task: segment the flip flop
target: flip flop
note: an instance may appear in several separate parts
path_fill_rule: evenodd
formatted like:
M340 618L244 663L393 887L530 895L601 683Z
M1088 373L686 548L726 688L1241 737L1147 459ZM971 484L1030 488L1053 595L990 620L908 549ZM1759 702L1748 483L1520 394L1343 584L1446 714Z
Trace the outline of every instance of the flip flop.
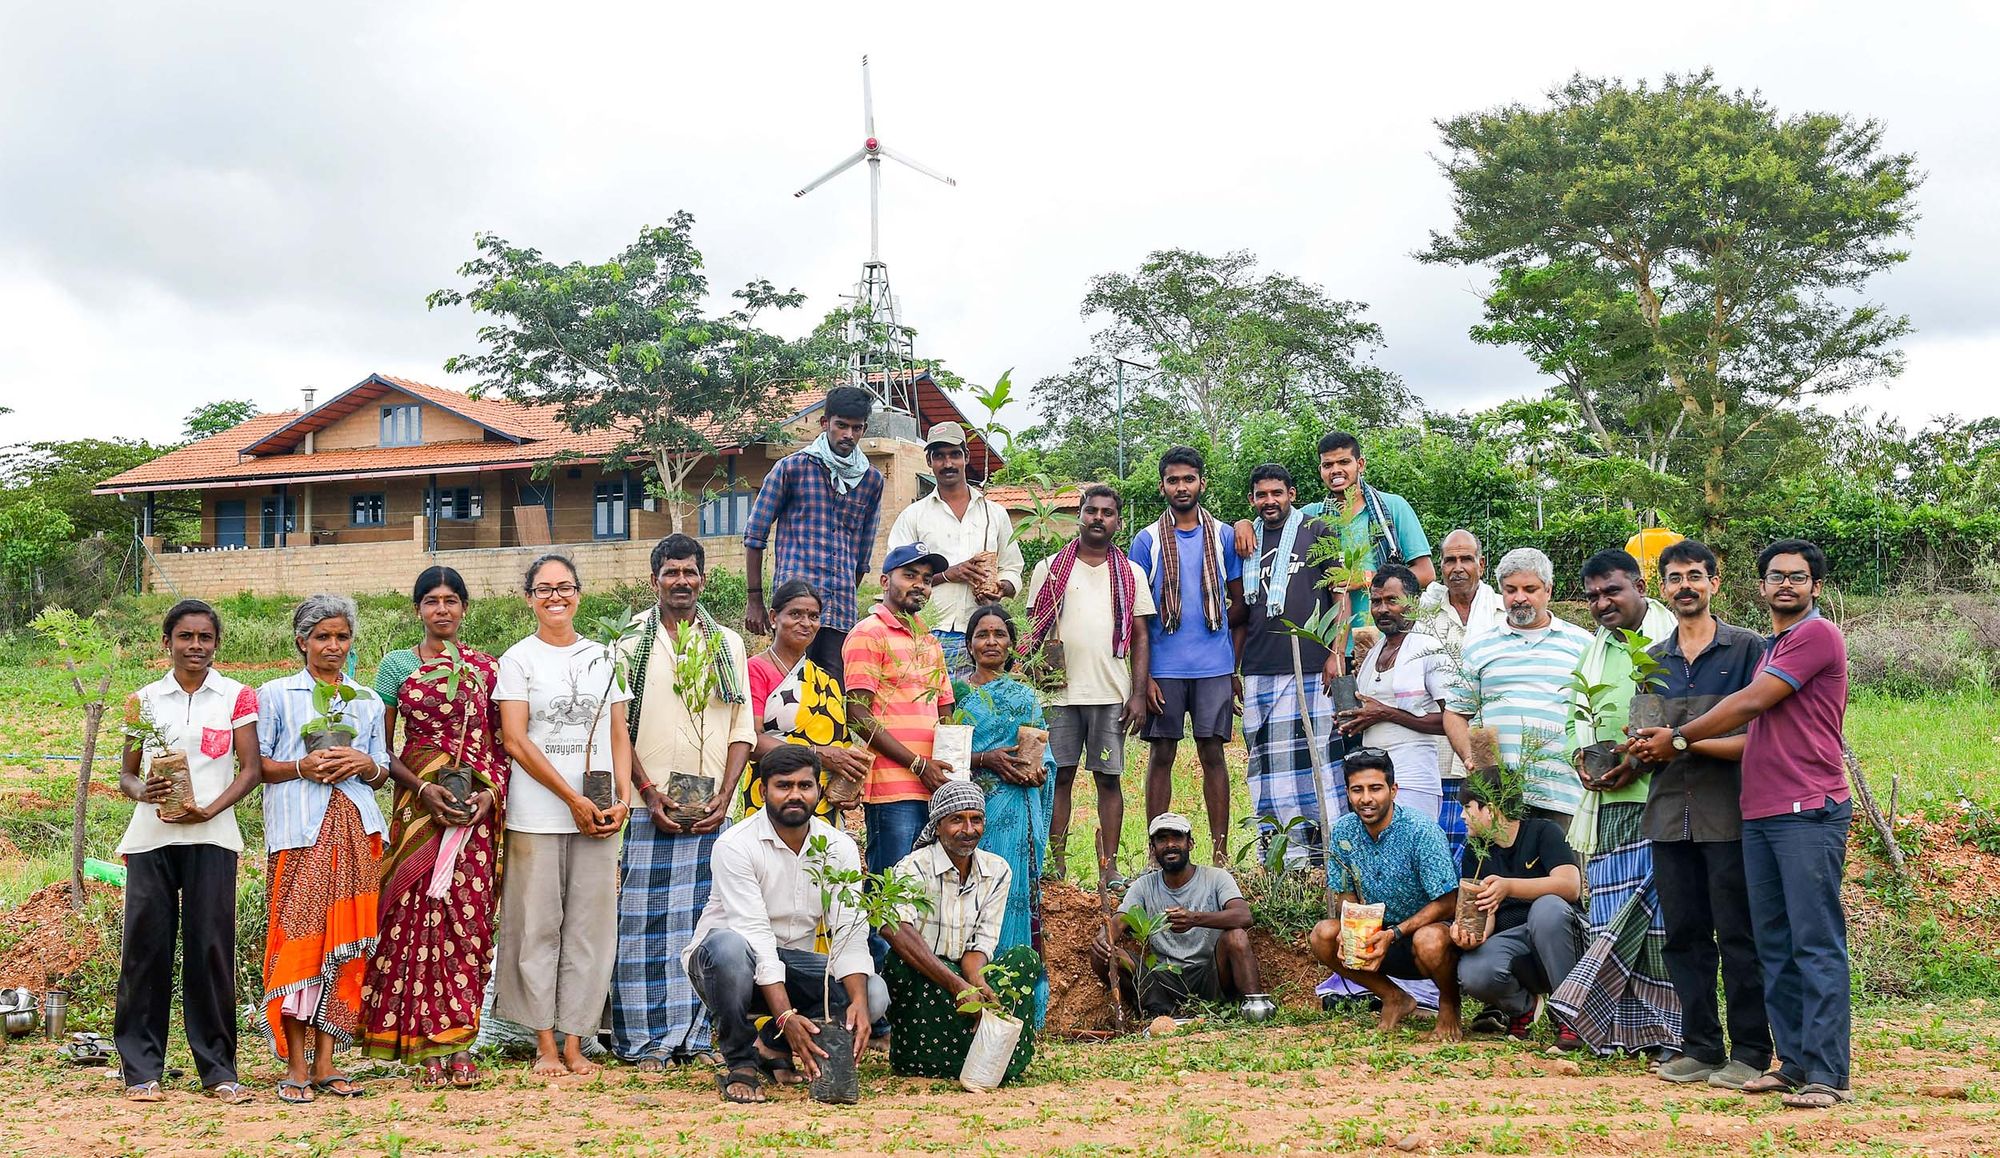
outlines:
M648 1056L640 1059L635 1064L635 1069L640 1073L655 1074L664 1072L668 1066L661 1058Z
M124 1099L131 1102L154 1103L162 1101L164 1097L160 1081L153 1080L125 1087Z
M453 1055L449 1065L451 1085L458 1088L470 1088L479 1084L482 1078L478 1065L470 1056L462 1053Z
M246 1087L239 1082L227 1081L204 1089L204 1095L227 1105L243 1104L254 1100L254 1094Z
M312 1086L316 1092L343 1098L354 1098L364 1096L366 1091L345 1074L335 1073L325 1078L313 1080ZM336 1087L344 1085L344 1089Z
M441 1088L447 1084L443 1059L436 1057L430 1057L423 1060L419 1073L414 1082L415 1088L421 1090Z
M1794 1092L1799 1088L1799 1084L1787 1077L1780 1071L1770 1071L1744 1084L1740 1091L1746 1094L1757 1095L1774 1093L1787 1094Z
M780 1086L791 1086L802 1084L807 1080L797 1070L793 1059L789 1053L774 1057L767 1057L759 1053L757 1062L759 1069Z
M277 1096L281 1102L296 1105L307 1105L315 1100L312 1088L308 1083L284 1079L277 1084Z
M736 1069L716 1074L718 1089L724 1101L739 1104L761 1104L767 1101L762 1092L762 1073L755 1069ZM733 1095L728 1091L731 1085L747 1085L755 1096Z
M1814 1109L1830 1109L1839 1104L1852 1101L1853 1097L1852 1091L1839 1089L1823 1083L1809 1083L1795 1091L1784 1094L1780 1099L1782 1104L1789 1108Z

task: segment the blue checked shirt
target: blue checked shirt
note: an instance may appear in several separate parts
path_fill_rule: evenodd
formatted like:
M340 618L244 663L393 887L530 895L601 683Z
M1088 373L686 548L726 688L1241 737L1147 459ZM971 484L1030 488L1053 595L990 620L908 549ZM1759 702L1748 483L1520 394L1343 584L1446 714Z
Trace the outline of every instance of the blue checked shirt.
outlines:
M858 576L869 566L878 527L884 481L880 471L871 467L858 486L845 495L835 495L826 466L801 451L780 459L765 478L751 511L744 535L745 548L765 550L776 528L779 540L772 570L772 586L797 578L811 586L822 602L821 626L845 632L857 622L856 589Z
M1457 889L1460 876L1441 828L1428 818L1397 807L1379 839L1371 837L1358 815L1350 812L1337 818L1329 833L1333 858L1327 885L1337 892L1357 892L1353 876L1359 875L1361 902L1384 904L1384 927L1405 921L1436 899Z
M355 803L367 834L385 834L386 826L373 789L354 776L331 786L300 778L263 786L266 851L272 853L315 844L333 791L343 792ZM268 760L295 761L307 754L300 727L316 716L312 703L313 676L303 671L271 681L258 688L258 732L262 757ZM347 684L365 693L347 704L345 712L359 730L351 746L369 756L381 770L388 768L389 756L384 740L384 705L373 692L348 679Z

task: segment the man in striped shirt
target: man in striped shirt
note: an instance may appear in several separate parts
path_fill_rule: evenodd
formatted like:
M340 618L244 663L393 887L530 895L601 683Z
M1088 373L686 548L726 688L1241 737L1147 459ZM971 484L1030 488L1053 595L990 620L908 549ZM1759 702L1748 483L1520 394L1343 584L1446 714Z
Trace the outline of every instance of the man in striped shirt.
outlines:
M1461 670L1446 704L1445 728L1457 758L1471 768L1470 730L1475 720L1499 731L1501 762L1524 771L1526 815L1551 820L1565 831L1580 802L1583 787L1563 755L1570 678L1592 636L1549 613L1554 568L1546 555L1535 548L1518 548L1502 558L1496 574L1507 619L1498 629L1465 643L1461 658Z

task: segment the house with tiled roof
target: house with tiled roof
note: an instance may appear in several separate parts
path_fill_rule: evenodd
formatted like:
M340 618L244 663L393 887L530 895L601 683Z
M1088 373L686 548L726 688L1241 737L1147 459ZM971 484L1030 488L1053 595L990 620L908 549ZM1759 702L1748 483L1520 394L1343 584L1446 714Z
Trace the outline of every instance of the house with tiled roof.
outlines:
M102 481L93 493L124 497L138 504L148 551L147 584L188 596L399 590L433 562L458 568L478 595L512 591L532 555L558 546L571 554L592 584L643 581L651 545L674 528L673 515L647 492L645 462L614 459L618 432L572 433L550 411L378 373L322 402L258 417ZM817 437L824 386L786 385L785 419L777 438L751 445L727 446L698 465L688 482L703 498L681 529L702 537L711 566L741 567L741 533L758 488L773 462ZM861 446L885 477L883 537L898 512L928 488L921 447L910 435L939 421L966 421L956 404L927 372L918 371L911 380L919 415L887 414ZM165 492L193 492L200 497L199 533L191 543L162 543L152 532L153 502Z

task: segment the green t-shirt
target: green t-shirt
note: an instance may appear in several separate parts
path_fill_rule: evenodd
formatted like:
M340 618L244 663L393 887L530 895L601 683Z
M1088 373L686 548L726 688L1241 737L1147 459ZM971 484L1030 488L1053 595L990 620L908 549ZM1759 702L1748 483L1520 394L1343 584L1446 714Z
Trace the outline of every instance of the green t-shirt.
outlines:
M1594 682L1609 685L1610 691L1605 695L1601 727L1594 731L1588 721L1582 718L1573 697L1569 728L1569 753L1600 740L1622 742L1629 719L1630 703L1637 689L1630 677L1633 669L1631 659L1623 647L1600 632L1585 651L1576 670L1582 671L1596 653L1602 652L1602 673ZM1644 803L1649 799L1650 774L1640 776L1621 789L1600 794L1600 804L1631 802Z
M1380 501L1383 513L1393 530L1399 553L1405 565L1431 555L1432 550L1424 531L1410 504L1402 496L1377 490L1376 494ZM1389 563L1387 540L1376 540L1369 505L1364 501L1359 510L1341 527L1343 552L1366 547L1375 539L1370 569L1379 569ZM1358 628L1372 625L1368 590L1364 587L1350 592L1352 610L1351 627ZM1326 517L1327 502L1323 500L1306 505L1301 509L1307 517ZM1413 599L1422 595L1421 591L1408 593Z

